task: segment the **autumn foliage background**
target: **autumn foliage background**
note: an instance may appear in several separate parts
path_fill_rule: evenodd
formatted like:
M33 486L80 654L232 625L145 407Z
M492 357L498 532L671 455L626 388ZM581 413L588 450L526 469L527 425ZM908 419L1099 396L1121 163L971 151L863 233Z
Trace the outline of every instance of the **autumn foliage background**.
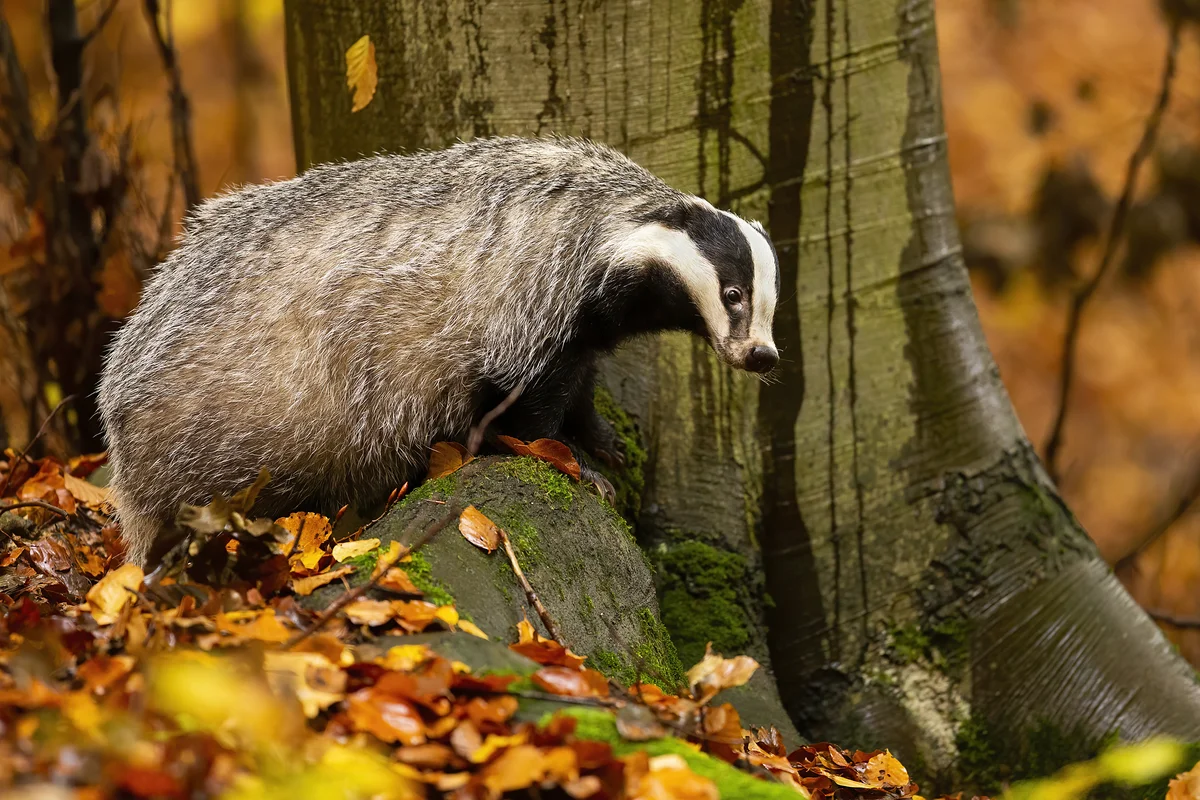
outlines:
M1168 31L1155 0L937 0L937 16L949 150L964 246L982 322L1008 391L1032 441L1042 447L1058 401L1064 321L1071 295L1099 262L1102 234L1157 88ZM1200 664L1200 514L1189 509L1200 483L1200 226L1192 218L1200 204L1200 54L1194 32L1185 32L1173 96L1153 158L1138 187L1128 248L1084 315L1076 377L1060 461L1062 494L1137 600L1155 616L1193 664ZM172 23L183 83L190 102L199 193L207 197L235 184L288 177L295 171L287 97L281 0L194 0L173 4ZM118 320L136 305L139 280L153 260L160 221L173 233L185 205L174 171L167 80L140 5L121 3L88 53L84 80L95 101L89 124L103 144L109 168L127 146L131 206L125 242L106 252L97 291L101 313ZM0 190L0 278L18 317L38 312L27 290L36 269L37 220L8 191ZM27 77L37 124L49 125L54 110L41 0L6 0L4 6ZM0 363L0 406L11 445L21 446L42 421L21 404L10 364ZM81 25L90 25L105 3L79 3ZM47 385L37 407L42 415L57 401L55 386ZM52 429L42 442L52 450L67 446Z

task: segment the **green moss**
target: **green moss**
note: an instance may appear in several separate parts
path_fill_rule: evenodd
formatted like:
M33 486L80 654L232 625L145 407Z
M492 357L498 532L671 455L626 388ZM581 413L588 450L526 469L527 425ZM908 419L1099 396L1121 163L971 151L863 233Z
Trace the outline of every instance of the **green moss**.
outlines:
M924 626L913 624L893 627L890 632L890 645L893 658L904 664L925 662L945 672L955 672L967 664L969 653L969 622L961 617L954 617Z
M645 482L644 469L648 454L642 443L636 424L630 416L616 401L604 386L597 385L594 395L594 407L599 414L612 425L624 449L625 465L617 470L603 465L597 466L613 485L616 495L614 507L625 519L634 520L640 511Z
M565 510L570 506L574 496L574 490L570 479L555 468L545 462L528 457L518 457L506 460L498 467L501 471L525 483L541 489L550 504L559 510Z
M409 576L412 581L423 593L427 601L440 605L450 605L455 603L454 598L446 586L433 577L431 566L422 553L418 552L412 554L408 560L399 565Z
M666 628L649 609L640 609L638 616L641 642L633 648L633 657L607 650L593 650L588 657L588 666L627 686L633 685L639 681L653 683L670 692L685 683L685 672Z
M415 503L435 496L448 497L454 494L457 489L458 477L457 473L452 473L436 479L425 481L404 497L400 504L400 508L407 504Z
M361 581L362 576L369 576L374 569L380 557L386 550L381 547L377 547L376 549L358 556L345 560L342 564L354 567L355 571L351 579L351 583L357 583Z
M678 657L686 664L696 663L704 656L706 643L712 642L714 649L725 654L742 652L751 641L750 630L751 621L740 594L741 588L752 583L747 573L747 562L743 556L697 541L682 541L675 544L663 546L657 555L656 566L660 578L659 595L662 619L678 651Z
M784 785L754 777L721 760L699 752L681 739L667 738L638 743L624 741L617 732L613 716L607 712L583 708L573 708L557 712L577 719L576 736L581 739L605 742L612 746L614 754L619 757L642 750L652 757L671 754L681 756L692 771L715 782L722 800L794 800L798 796L795 790ZM540 726L549 725L552 715L548 714L539 721Z

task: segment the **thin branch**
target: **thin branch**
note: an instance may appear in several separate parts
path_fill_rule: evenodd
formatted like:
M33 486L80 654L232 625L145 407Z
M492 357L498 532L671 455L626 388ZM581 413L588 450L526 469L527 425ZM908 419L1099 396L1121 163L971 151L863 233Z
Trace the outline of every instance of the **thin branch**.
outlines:
M112 16L117 6L119 0L110 0L109 4L101 13L91 31L82 37L82 46L85 47L95 39L102 31Z
M1117 560L1113 566L1114 572L1120 574L1134 567L1139 556L1172 527L1192 508L1200 497L1200 459L1198 459L1192 470L1184 489L1179 492L1168 513L1164 514L1139 540L1135 548Z
M1123 187L1111 219L1100 263L1093 277L1076 293L1068 314L1063 350L1059 397L1055 417L1044 448L1046 468L1052 478L1059 479L1058 461L1072 384L1080 325L1083 311L1110 269L1125 228L1139 172L1152 151L1169 101L1177 65L1182 25L1178 18L1170 22L1169 37L1157 100L1146 120L1142 136L1128 163Z
M200 201L198 170L191 134L189 100L183 88L181 74L174 42L171 20L171 0L166 0L167 19L164 26L159 23L160 9L159 0L145 0L144 5L146 14L154 35L155 43L168 78L171 110L172 140L175 168L182 182L187 209L191 211Z
M507 555L513 570L521 585L529 602L533 606L551 638L564 646L567 646L553 619L538 597L520 566L509 536L503 529L497 527Z
M1200 619L1188 617L1180 617L1164 612L1148 609L1146 609L1146 613L1154 620L1159 622L1163 622L1172 626L1185 629L1200 629Z
M64 519L71 517L66 511L43 501L37 500L28 500L6 505L0 507L0 513L8 512L27 507L38 508L52 512Z
M20 63L7 19L0 14L0 65L7 85L3 100L7 111L5 127L11 130L16 165L25 176L28 192L36 192L40 162L38 151L38 144L29 97L28 86L25 73Z
M501 403L484 415L476 426L472 428L468 436L467 449L471 456L477 455L488 426L497 418L509 409L520 396L524 389L524 381L520 381Z
M10 479L17 464L26 460L29 451L45 432L50 422L65 405L75 399L75 395L69 395L61 400L49 413L36 433L25 446L15 460L10 463L9 469L5 475L3 483L0 483L0 497L4 496L9 487Z

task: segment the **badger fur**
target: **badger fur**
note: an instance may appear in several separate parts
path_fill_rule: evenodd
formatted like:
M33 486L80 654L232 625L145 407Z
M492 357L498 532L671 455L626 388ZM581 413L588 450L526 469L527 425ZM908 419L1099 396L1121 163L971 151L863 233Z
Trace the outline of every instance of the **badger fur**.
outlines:
M244 189L206 202L187 220L181 243L146 284L140 305L114 340L100 384L100 409L110 448L112 490L130 561L141 564L160 557L178 506L247 486L265 465L273 476L255 508L265 514L285 513L302 501L371 503L422 471L432 442L463 439L474 423L519 384L525 389L493 429L524 439L560 437L594 453L612 455L613 438L591 407L595 359L630 336L677 328L705 336L725 363L763 373L778 361L771 333L779 279L774 251L762 227L677 191L609 147L576 139L490 138L406 156L382 156L314 168L292 180Z

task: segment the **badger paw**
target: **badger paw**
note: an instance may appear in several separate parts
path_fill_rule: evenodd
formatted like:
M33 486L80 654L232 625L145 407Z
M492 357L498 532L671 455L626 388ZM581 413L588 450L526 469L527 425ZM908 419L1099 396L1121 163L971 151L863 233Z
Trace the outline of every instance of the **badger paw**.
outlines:
M581 444L588 453L602 462L611 469L619 469L625 466L626 462L623 443L610 422L598 414L594 414L589 423Z
M616 497L614 488L610 481L597 471L587 466L581 465L581 482L592 485L602 500L606 501L610 505L614 505Z

